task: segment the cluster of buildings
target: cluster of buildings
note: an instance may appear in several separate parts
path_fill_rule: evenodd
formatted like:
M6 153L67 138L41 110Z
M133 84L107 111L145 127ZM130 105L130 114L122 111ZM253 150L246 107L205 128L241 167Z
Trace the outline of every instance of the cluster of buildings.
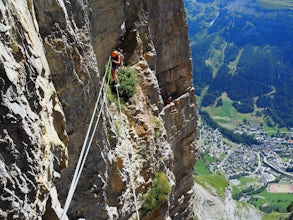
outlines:
M273 137L268 136L262 126L260 125L248 123L242 123L234 129L234 133L244 133L253 135L261 144L249 146L242 144L236 144L225 139L217 129L215 130L206 125L199 125L198 136L199 150L204 154L208 153L211 156L217 160L208 165L211 172L215 172L219 170L225 175L227 179L233 179L241 176L256 175L262 180L263 184L265 184L276 181L281 182L293 183L293 172L291 172L293 165L293 145L291 141L293 132L287 135L287 138Z

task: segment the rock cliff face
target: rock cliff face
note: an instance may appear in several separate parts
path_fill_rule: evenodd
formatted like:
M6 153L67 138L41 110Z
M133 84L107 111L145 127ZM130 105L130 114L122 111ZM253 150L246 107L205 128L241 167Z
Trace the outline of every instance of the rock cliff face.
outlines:
M246 219L255 220L260 220L264 218L261 212L251 205L246 203L237 203L232 199L232 195L231 193L232 189L228 189L225 194L225 198L221 198L204 188L199 184L195 183L194 187L195 197L196 197L195 202L195 214L198 220L215 219L238 220Z
M98 124L88 157L67 214L69 219L136 219L144 200L144 196L150 189L156 172L164 172L167 176L172 189L166 201L142 218L147 219L193 219L193 171L196 155L195 139L196 131L196 109L194 92L192 86L191 63L185 13L182 1L128 0L123 1L69 0L29 0L21 2L14 0L0 0L0 66L1 70L0 81L1 98L0 163L0 217L6 219L60 219L73 175L86 134L97 97L101 87L105 67L112 48L118 48L123 51L125 65L135 70L139 82L134 97L125 106L120 114L117 104L106 102L105 107L101 109L102 117ZM172 112L172 105L164 106L163 98L169 92L173 97L177 112Z

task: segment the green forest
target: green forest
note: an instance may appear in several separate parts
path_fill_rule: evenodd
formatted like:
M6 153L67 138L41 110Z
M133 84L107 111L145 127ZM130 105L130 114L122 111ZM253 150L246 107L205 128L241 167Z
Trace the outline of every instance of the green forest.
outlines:
M280 127L293 128L293 97L292 93L293 87L293 46L292 42L293 36L293 11L282 8L276 10L263 8L255 1L250 5L233 1L224 1L220 3L212 0L206 0L196 1L186 0L185 4L187 12L193 64L193 79L197 95L201 97L201 106L204 107L221 104L216 102L223 93L227 93L228 97L233 101L233 106L241 113L252 113L257 108L262 110L261 113L271 118L272 121Z

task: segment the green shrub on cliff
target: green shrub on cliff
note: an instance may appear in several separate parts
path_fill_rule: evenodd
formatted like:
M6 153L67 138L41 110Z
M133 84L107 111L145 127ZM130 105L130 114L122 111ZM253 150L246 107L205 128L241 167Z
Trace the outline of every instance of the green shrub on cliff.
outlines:
M137 80L135 71L127 67L121 67L119 71L118 76L120 86L118 88L119 96L122 98L126 101L133 96L136 90L136 88Z
M151 190L145 195L144 194L144 199L145 199L141 209L141 215L144 216L150 211L154 210L157 207L167 199L167 197L171 190L171 187L167 177L165 174L166 173L158 172L155 174L155 178L153 182Z

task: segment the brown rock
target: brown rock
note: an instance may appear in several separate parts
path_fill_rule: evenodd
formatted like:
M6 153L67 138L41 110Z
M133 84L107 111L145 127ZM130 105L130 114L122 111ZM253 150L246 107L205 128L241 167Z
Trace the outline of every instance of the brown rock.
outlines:
M55 219L60 218L93 111L102 83L106 64L113 48L120 49L124 56L124 64L135 70L139 80L135 95L123 109L121 115L116 104L107 102L92 140L91 147L67 214L69 218L104 219L135 219L138 210L143 204L143 195L148 191L156 171L166 172L172 188L168 201L158 207L147 216L163 219L193 219L192 200L193 172L196 150L194 143L196 130L196 107L192 81L189 45L183 1L174 0L170 1L140 0L119 1L33 0L20 2L0 0L0 7L2 18L0 29L0 71L1 112L0 151L1 207L0 216L4 218L37 219L41 216L45 219ZM173 97L177 111L173 113L168 105L164 107L163 98L169 92ZM103 103L100 99L97 116Z

